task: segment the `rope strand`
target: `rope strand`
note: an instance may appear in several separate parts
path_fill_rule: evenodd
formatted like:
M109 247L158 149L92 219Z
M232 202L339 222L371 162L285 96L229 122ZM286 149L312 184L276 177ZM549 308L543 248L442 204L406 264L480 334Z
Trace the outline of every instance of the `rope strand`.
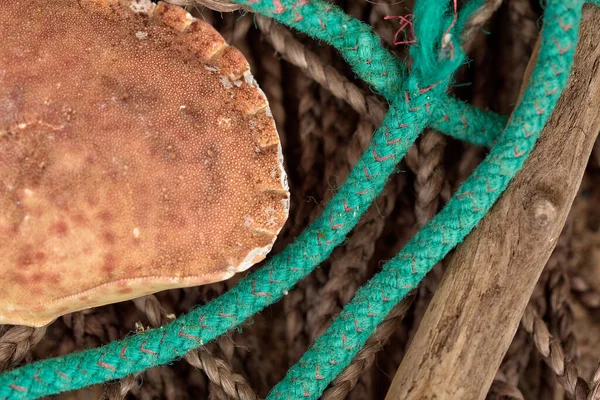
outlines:
M444 95L451 76L464 59L459 46L446 58L438 52L442 42L448 46L479 3L469 2L458 17L449 12L445 0L421 1L415 6L415 32L420 45L410 47L414 63L410 75L405 80L402 68L391 68L389 57L370 30L330 5L316 0L296 6L287 0L248 2L240 0L245 5L295 27L340 49L358 74L382 93L395 99L368 149L319 218L293 244L222 296L163 327L154 329L96 349L36 363L0 375L0 397L37 397L117 378L182 356L189 350L212 340L283 296L299 280L308 274L340 244L383 187L388 177L437 108L444 109ZM284 395L288 398L317 398L332 379L347 366L377 326L400 300L415 287L424 274L470 232L500 195L527 158L567 82L577 38L582 3L551 0L547 4L543 43L530 85L507 128L486 159L443 210L414 237L402 251L362 288L325 333L274 389L270 396ZM445 29L457 18L457 27L446 34Z

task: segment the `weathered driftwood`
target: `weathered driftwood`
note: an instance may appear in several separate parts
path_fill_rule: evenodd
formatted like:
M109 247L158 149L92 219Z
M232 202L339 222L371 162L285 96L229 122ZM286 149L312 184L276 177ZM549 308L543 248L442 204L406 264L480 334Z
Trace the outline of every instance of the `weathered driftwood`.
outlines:
M597 24L600 19L600 9L586 6L575 63L569 83L529 160L506 192L478 227L457 250L407 353L396 374L386 399L484 399L502 359L512 340L536 282L557 241L578 188L600 127L600 32Z

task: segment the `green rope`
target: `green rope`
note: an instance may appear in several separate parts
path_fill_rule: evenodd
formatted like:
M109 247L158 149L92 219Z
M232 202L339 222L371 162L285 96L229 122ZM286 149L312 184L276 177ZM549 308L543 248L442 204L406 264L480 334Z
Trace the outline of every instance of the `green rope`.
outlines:
M529 85L520 104L514 112L512 120L496 146L440 213L412 238L410 242L365 285L359 289L354 297L344 308L329 328L288 372L285 378L270 392L269 399L315 399L323 392L333 378L345 368L377 327L396 304L418 285L427 272L466 236L481 220L520 169L533 148L543 128L554 109L567 82L577 41L582 1L549 0L545 13L542 41L538 59Z
M281 23L329 44L337 48L359 77L370 85L374 91L383 95L391 103L397 96L407 75L406 67L402 64L390 53L381 46L381 38L374 33L371 26L349 16L330 4L322 1L297 1L285 0L272 3L258 2L250 0L232 0L246 6L253 11L269 17ZM449 95L444 102L444 107L436 111L429 124L432 128L447 135L478 145L491 146L499 133L505 128L508 118L489 112L484 112ZM427 33L436 31L429 29L422 33L426 35L419 39L419 43L428 43ZM440 26L441 21L430 21L426 26ZM424 54L431 50L432 44L422 49ZM478 0L472 4L482 5L482 1ZM418 25L418 15L415 9L416 22ZM467 22L463 19L458 26ZM438 54L428 54L434 57ZM420 48L416 45L412 48Z
M453 61L439 60L437 51L442 28L451 24L451 15L441 0L435 0L441 5L429 14L424 10L422 15L439 14L430 18L431 32L418 31L420 46L415 46L411 53L417 62L410 76L393 75L396 86L378 88L386 96L399 96L392 104L381 128L375 133L373 142L351 173L347 181L328 205L322 216L282 253L274 257L263 267L240 282L238 286L212 302L191 312L168 325L95 349L34 363L0 375L0 398L35 398L114 379L158 365L165 364L242 323L248 317L276 301L326 257L343 239L382 188L395 166L422 129L432 117L444 115L445 88L462 58L458 48ZM427 269L428 243L440 243L439 254L446 252L466 234L465 226L474 226L484 213L483 209L494 201L526 157L557 99L568 75L573 49L553 61L561 69L560 84L550 99L538 99L544 113L532 119L524 110L534 102L539 91L533 86L527 91L519 114L492 152L493 157L480 167L490 181L475 176L465 183L466 189L444 209L446 217L455 216L447 222L455 230L445 230L434 224L429 224L427 233L420 232L411 243L395 260L401 269L395 270L393 262L385 268L390 282L377 282L381 287L369 285L359 291L358 297L369 295L363 303L355 299L327 333L307 355L309 364L295 366L273 393L283 393L288 397L304 398L304 388L311 387L313 399L347 363L362 344L365 331L374 329L369 309L376 307L378 316L384 315L392 302L401 296L401 284L415 286L422 270ZM366 54L381 54L379 43L362 30L361 26L335 8L314 0L308 4L296 7L285 1L276 4L289 8L285 23L295 26L297 16L293 9L306 16L305 5L320 5L320 9L311 11L311 16L321 17L332 39L330 43L341 49L356 70L358 63L375 64ZM383 62L370 71L364 67L361 73L377 83L382 73L387 73ZM326 347L340 352L341 360L335 367L325 366L315 372L315 367L336 359L322 352ZM261 6L279 12L277 6L260 2L248 5L269 15ZM525 142L517 140L517 133L523 134L523 128L534 133ZM572 33L558 38L558 43L567 45L573 37ZM347 47L353 37L360 37L358 49ZM349 323L352 329L331 335L332 329L346 328ZM364 328L357 329L348 315L353 315ZM303 383L294 390L290 380L298 378ZM489 190L489 183L495 192L482 200L480 196ZM511 151L520 156L507 159L501 158ZM465 12L456 27L461 27L469 12ZM337 30L328 28L331 23L341 23ZM419 269L413 275L411 268L413 261ZM327 41L331 38L324 33L319 39ZM345 339L346 331L357 335ZM438 84L425 92L419 92L433 84ZM560 8L551 3L547 10ZM408 266L407 276L399 276ZM569 17L578 12L568 9ZM454 112L457 107L445 107Z
M451 137L479 146L492 147L505 127L508 121L507 117L491 112L481 110L466 103L446 95L446 99L432 114L428 126L437 131Z
M332 250L344 240L374 199L382 190L388 177L395 169L395 165L404 155L428 121L428 113L441 102L449 77L460 64L460 57L456 57L455 62L437 65L444 67L432 72L415 68L414 74L435 76L435 80L424 84L422 88L439 83L426 93L419 93L418 81L414 76L404 80L398 92L410 94L408 100L402 95L392 104L381 128L375 133L373 142L350 174L349 178L330 202L321 216L281 253L270 259L263 267L244 279L234 288L218 298L163 327L149 331L95 349L37 362L0 375L0 398L33 398L79 388L117 378L168 362L240 325L244 320L276 301L329 256ZM341 11L332 8L323 17L330 16L334 22L344 20L348 17L340 18ZM355 32L345 29L344 36L354 36ZM346 50L350 53L363 53L359 50ZM347 24L351 28L357 24Z

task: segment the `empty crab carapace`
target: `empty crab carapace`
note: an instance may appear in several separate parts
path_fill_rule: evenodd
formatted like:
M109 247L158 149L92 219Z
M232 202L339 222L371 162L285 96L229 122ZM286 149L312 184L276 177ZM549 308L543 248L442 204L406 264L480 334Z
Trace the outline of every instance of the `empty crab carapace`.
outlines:
M257 87L242 53L226 44L218 33L205 22L194 19L180 7L139 0L17 0L2 2L0 57L0 245L0 323L39 325L67 312L135 297L167 288L196 285L225 279L264 258L287 217L289 199L278 136L263 93Z

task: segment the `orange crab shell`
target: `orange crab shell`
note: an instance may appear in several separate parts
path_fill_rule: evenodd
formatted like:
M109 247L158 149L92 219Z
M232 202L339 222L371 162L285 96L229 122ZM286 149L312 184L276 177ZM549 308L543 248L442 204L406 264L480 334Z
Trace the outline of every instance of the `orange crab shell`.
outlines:
M238 50L229 46L210 25L194 18L178 6L139 0L14 0L3 2L0 50L0 210L0 323L42 325L68 312L129 299L170 288L203 284L223 280L265 258L288 215L289 197L278 136L265 97L250 74L248 63Z

